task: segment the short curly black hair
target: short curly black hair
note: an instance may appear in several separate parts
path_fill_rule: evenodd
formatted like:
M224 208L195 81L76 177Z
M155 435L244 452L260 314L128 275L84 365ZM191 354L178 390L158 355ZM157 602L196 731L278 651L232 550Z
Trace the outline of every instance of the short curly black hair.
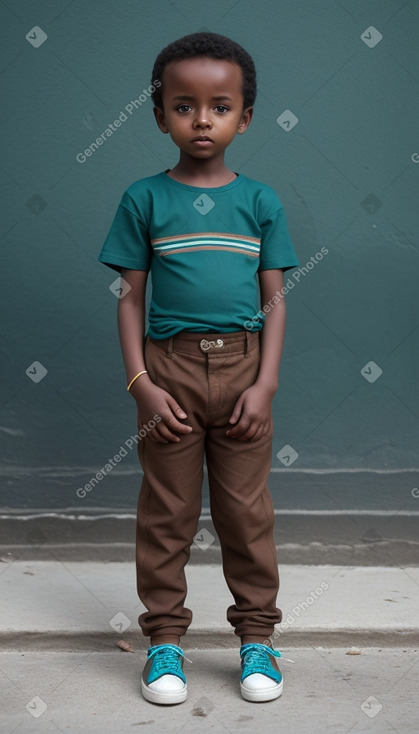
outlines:
M197 32L181 38L167 45L158 55L155 61L152 73L152 86L157 78L162 84L154 90L151 96L156 107L163 110L162 93L163 89L162 80L164 68L170 61L198 57L211 57L216 59L232 61L238 64L242 70L243 82L243 96L244 100L243 109L253 105L256 97L256 69L252 58L241 46L229 38L212 32Z

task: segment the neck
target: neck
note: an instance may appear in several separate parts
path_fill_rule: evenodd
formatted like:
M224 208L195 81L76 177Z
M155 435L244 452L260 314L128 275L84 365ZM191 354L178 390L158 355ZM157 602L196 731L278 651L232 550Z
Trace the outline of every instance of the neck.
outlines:
M214 158L208 159L197 159L187 154L181 152L179 160L176 166L172 169L168 175L175 179L191 185L205 185L209 184L218 185L222 185L234 180L235 174L225 165L224 158L224 151Z

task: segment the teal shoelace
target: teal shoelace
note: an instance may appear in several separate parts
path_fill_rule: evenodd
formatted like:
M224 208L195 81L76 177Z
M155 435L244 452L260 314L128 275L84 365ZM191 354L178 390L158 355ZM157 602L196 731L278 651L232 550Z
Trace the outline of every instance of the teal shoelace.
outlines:
M240 647L240 655L243 661L244 666L246 670L246 676L255 673L261 673L267 675L272 675L272 670L278 675L278 671L271 665L269 655L276 658L282 658L291 662L295 662L290 659L286 658L278 651L274 650L268 646L258 643L248 643Z
M165 671L169 674L179 674L183 677L180 659L180 656L191 662L185 655L183 650L175 645L168 644L164 645L157 645L150 648L147 653L147 659L154 658L153 665L156 675L156 677L160 675Z

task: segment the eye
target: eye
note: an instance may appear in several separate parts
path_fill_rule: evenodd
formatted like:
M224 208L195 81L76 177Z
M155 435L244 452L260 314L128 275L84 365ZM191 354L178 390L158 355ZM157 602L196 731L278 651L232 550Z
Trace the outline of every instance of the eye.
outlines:
M215 108L218 112L223 113L229 110L228 109L225 105L219 105Z
M176 111L183 112L187 111L191 109L189 105L185 104L181 104L176 107Z

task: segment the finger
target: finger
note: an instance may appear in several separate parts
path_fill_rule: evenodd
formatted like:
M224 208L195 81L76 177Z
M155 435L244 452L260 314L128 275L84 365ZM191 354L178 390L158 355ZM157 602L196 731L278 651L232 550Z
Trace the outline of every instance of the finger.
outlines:
M180 441L180 437L177 432L172 431L168 425L161 422L156 430L157 430L159 436L166 440L166 441L171 442L177 443Z
M247 431L240 435L239 440L247 442L252 441L254 436L256 435L258 429L258 425L251 424Z
M143 440L145 440L149 439L153 442L166 442L160 435L157 431L155 427L154 429L150 430L147 435Z
M177 420L173 415L169 415L166 419L163 419L161 423L167 427L171 431L175 433L186 434L190 433L192 431L192 427L188 425L182 423ZM158 426L162 425L159 422Z
M262 426L260 426L256 431L255 433L250 440L252 442L254 442L262 438L266 433L266 431L264 427Z
M174 415L181 419L184 419L188 416L185 412L177 402L172 396L168 396L167 401L167 403L172 411Z
M168 443L168 441L161 436L160 435L155 428L151 431L150 432L148 437L154 442L163 443Z
M232 428L227 431L227 436L234 438L239 438L243 436L248 430L252 422L248 419L242 417L239 423Z
M162 443L173 442L177 442L180 440L179 433L184 434L190 433L192 430L192 426L187 426L177 421L172 414L168 414L166 418L161 417L161 421L149 432L150 437L155 441Z
M188 434L192 432L192 426L186 425L180 422L171 414L165 418L156 426L156 430L162 435L169 440L176 441L180 441L180 436Z
M255 419L248 418L246 425L243 422L243 429L237 437L240 441L251 441L263 434L264 424L259 422L259 420Z
M242 410L243 399L242 401L241 397L237 402L233 410L233 412L229 420L230 423L235 423L239 420Z
M154 427L154 428L148 431L147 437L150 437L153 441L161 443L167 443L168 441L166 436L161 434L159 431L157 426ZM141 428L137 425L138 433L140 433L140 430L143 430L143 425Z

